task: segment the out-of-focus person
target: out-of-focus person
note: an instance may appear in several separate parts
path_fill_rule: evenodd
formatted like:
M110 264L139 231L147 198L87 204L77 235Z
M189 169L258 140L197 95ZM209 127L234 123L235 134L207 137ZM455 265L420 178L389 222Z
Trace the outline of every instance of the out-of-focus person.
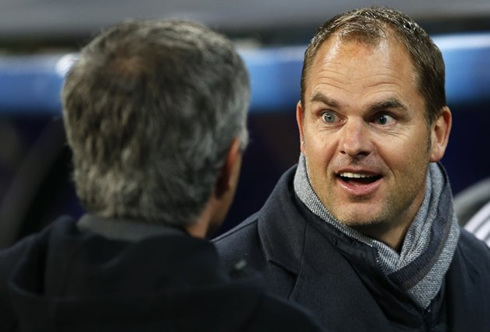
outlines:
M202 25L180 21L127 21L104 31L85 47L67 75L62 92L63 112L68 142L73 152L74 179L78 195L88 213L79 220L62 217L40 233L30 236L8 249L0 251L0 331L7 331L284 331L316 331L321 330L307 312L285 301L267 294L256 280L233 281L222 267L214 245L204 239L221 224L232 201L237 184L243 151L247 144L246 117L250 94L248 73L242 60L229 40Z
M459 193L454 198L454 204L455 212L458 218L460 225L490 246L490 178L485 178L475 183Z

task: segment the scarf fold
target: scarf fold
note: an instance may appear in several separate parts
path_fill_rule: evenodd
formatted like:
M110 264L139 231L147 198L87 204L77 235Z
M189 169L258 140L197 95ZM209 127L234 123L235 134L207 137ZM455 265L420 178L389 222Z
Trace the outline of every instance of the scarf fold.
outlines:
M438 164L430 163L426 183L426 192L421 206L412 223L406 233L400 253L383 243L367 236L341 223L333 217L320 200L314 191L308 178L306 158L301 154L294 180L294 190L299 199L311 212L349 237L377 250L377 270L397 286L402 288L413 301L422 309L427 308L438 293L453 257L459 237L459 228L456 217L452 210L452 197L450 192L448 180ZM451 207L451 211L445 210L449 217L445 218L439 214L440 204Z

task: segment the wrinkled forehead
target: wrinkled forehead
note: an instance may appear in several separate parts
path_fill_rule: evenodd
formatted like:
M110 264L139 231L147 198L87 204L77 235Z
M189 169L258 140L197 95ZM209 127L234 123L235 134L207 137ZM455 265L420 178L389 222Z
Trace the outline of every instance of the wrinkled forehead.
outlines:
M304 106L318 93L327 93L331 98L335 94L346 97L344 92L349 91L353 102L365 95L378 95L383 90L385 94L389 91L405 96L409 95L413 96L420 95L414 75L414 69L408 52L396 42L384 39L375 44L367 44L354 40L345 41L337 37L329 40L321 47L312 64L309 74L306 79L303 98Z
M311 76L311 70L316 66L324 62L326 58L328 58L336 54L343 54L346 49L364 50L366 52L350 53L346 53L346 57L361 58L370 53L376 52L381 50L389 56L398 58L399 62L404 62L413 68L413 63L411 55L404 43L397 38L395 34L387 34L381 37L373 38L360 38L360 36L354 35L345 35L338 33L336 33L322 43L318 48L314 56L311 60L308 75Z
M417 77L412 57L407 47L400 37L392 28L386 27L386 30L380 31L379 34L374 34L367 35L364 33L358 33L358 30L341 30L332 34L319 45L312 56L306 69L304 79L307 87L309 79L315 66L324 61L324 58L327 53L335 53L342 49L355 44L360 45L365 49L373 51L380 49L386 49L403 57L403 59L412 67L414 79Z

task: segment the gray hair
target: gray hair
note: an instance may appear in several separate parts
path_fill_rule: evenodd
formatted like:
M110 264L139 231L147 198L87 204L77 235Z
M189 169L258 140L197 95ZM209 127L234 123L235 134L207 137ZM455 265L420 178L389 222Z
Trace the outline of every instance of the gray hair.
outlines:
M432 123L441 114L442 108L446 105L445 82L445 67L441 52L426 32L410 17L398 11L387 8L370 7L354 10L340 14L327 21L320 27L310 43L305 53L301 82L301 101L304 108L304 103L307 75L317 53L322 44L335 34L344 40L354 40L368 44L376 45L382 39L393 37L405 46L410 56L414 66L416 83L421 94L424 98L426 105L426 115L427 123Z
M243 150L247 144L248 136L246 120L250 97L249 77L244 63L229 40L223 36L197 23L178 21L126 21L109 29L98 36L81 51L79 58L66 77L62 93L63 112L68 141L73 152L74 178L78 195L86 209L90 212L104 217L137 219L147 222L180 225L192 224L201 212L213 191L231 143L238 136Z

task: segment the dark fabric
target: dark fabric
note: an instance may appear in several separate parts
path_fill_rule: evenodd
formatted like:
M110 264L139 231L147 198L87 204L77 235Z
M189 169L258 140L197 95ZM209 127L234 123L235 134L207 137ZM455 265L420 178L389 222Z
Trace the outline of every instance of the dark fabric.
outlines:
M191 237L182 232L171 231L134 242L106 238L90 231L80 231L75 221L69 218L61 218L41 233L28 238L9 249L0 251L0 331L187 331L317 331L321 330L308 312L284 300L266 293L258 280L231 280L221 267L215 247L210 242Z
M309 212L295 196L292 185L295 169L293 168L282 177L263 208L234 229L213 240L226 266L232 266L237 260L244 259L248 262L244 275L263 274L270 289L281 296L303 305L319 317L324 326L334 331L490 331L490 250L481 242L463 230L452 262L445 278L442 289L427 310L421 311L403 291L371 267L377 255L373 249L345 235ZM443 218L451 206L440 206L438 217ZM444 199L444 204L451 204L451 200Z

